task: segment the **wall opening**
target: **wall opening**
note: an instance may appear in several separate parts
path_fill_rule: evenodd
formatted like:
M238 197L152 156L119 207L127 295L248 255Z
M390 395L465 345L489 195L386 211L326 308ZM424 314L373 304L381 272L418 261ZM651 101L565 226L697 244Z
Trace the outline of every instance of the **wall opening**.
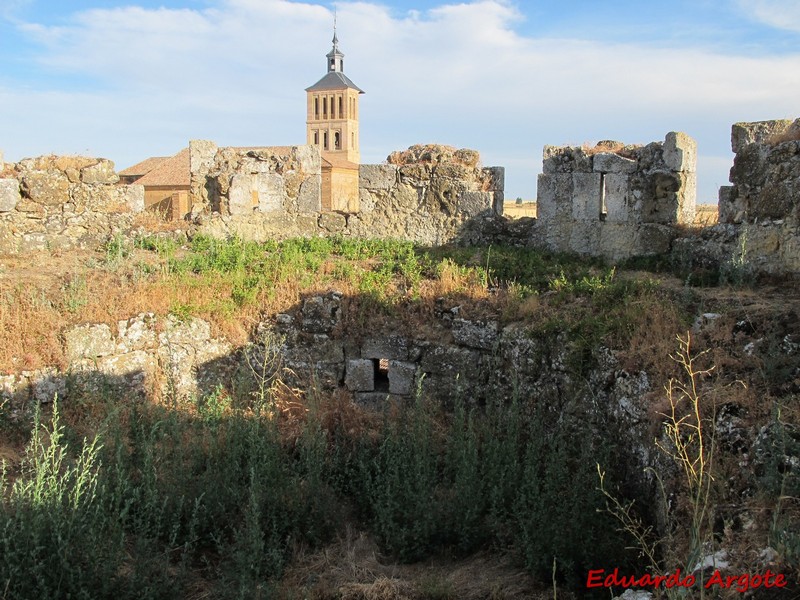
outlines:
M389 392L389 359L372 359L374 372L374 390L381 392Z
M323 135L323 149L327 150L328 148L328 132L324 132Z
M341 144L340 133L335 131L334 136L334 147L337 151L341 148Z
M324 99L323 97L323 118L326 119L327 119L327 114L328 110L327 105L328 107L327 98L326 96Z
M606 196L606 173L601 172L600 175L599 208L599 219L602 221L606 220L607 215Z
M319 118L319 98L314 97L314 118L318 120Z

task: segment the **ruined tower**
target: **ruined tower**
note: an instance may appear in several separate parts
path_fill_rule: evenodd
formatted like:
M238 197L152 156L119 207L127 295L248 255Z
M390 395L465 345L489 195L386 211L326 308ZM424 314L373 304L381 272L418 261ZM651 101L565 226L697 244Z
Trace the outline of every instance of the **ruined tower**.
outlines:
M327 55L327 74L306 90L307 96L307 144L319 146L323 160L322 187L322 206L324 210L332 210L355 213L358 209L358 166L360 161L358 109L359 94L365 93L344 74L343 65L344 54L339 50L336 29L334 24L333 48Z

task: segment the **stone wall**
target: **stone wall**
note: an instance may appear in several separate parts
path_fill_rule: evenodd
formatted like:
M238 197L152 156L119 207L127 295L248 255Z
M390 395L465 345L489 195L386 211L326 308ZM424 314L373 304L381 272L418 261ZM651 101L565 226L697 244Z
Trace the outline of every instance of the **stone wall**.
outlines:
M732 126L731 145L735 156L730 175L731 186L721 186L719 196L719 224L705 229L695 237L681 239L674 248L684 261L688 258L694 263L715 267L720 265L738 270L740 276L753 276L759 273L775 274L800 273L800 119L737 123Z
M51 248L97 247L115 233L132 228L134 214L144 211L144 187L135 185L121 186L112 161L96 158L46 156L32 159L25 159L15 164L5 164L0 173L0 253L14 253Z
M800 207L800 118L795 121L783 120L733 124L731 142L735 158L730 174L731 185L720 188L719 205L719 222L724 223L754 223L766 220L798 219Z
M0 400L49 402L56 396L63 399L108 392L123 396L170 395L177 397L198 397L210 393L221 380L230 381L236 359L232 346L224 340L212 338L209 323L197 318L181 320L171 316L160 319L150 313L119 321L113 329L106 324L88 324L76 326L64 332L64 347L67 366L61 370L54 367L0 376Z
M395 238L412 240L422 244L439 244L457 240L469 222L502 214L504 171L501 167L480 168L478 152L464 149L458 150L445 146L413 146L406 151L393 153L383 165L362 165L359 172L360 208L356 213L322 212L320 197L321 160L318 149L312 146L249 149L218 148L211 142L194 141L190 143L192 158L192 191L196 199L194 212L201 232L218 236L239 235L248 239L259 240L334 234L366 238Z
M602 142L594 148L545 146L543 160L543 173L539 177L537 234L544 245L553 250L606 257L615 260L631 256L667 252L676 233L674 226L693 223L696 203L696 145L693 139L682 133L670 132L664 142L656 142L643 146L626 146L617 142Z

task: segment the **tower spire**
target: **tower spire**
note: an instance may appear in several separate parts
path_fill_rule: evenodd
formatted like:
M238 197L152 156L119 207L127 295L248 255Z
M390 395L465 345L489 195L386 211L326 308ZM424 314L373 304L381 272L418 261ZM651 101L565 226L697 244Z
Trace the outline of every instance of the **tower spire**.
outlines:
M331 51L327 54L328 63L328 72L343 72L343 62L344 54L338 49L337 22L337 16L336 9L334 9L334 32L332 41L333 47Z
M338 44L337 29L337 11L335 7L334 10L334 33L332 43L333 41L334 49L336 49Z

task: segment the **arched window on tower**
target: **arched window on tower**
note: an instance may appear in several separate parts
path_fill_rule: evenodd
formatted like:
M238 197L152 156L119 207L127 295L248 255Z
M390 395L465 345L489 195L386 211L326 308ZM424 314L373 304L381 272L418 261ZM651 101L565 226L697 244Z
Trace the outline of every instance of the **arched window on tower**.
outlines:
M342 118L344 117L343 104L343 100L342 96L339 96L338 101L339 113L338 117Z
M323 98L323 119L327 119L327 114L328 110L327 105L327 97Z
M328 132L323 132L323 149L327 150L328 148Z
M313 136L313 141L314 145L319 145L319 132L315 130Z
M314 101L314 118L318 120L319 118L319 98L315 96Z
M341 145L340 134L339 132L335 132L334 135L334 149L337 150L341 149Z

